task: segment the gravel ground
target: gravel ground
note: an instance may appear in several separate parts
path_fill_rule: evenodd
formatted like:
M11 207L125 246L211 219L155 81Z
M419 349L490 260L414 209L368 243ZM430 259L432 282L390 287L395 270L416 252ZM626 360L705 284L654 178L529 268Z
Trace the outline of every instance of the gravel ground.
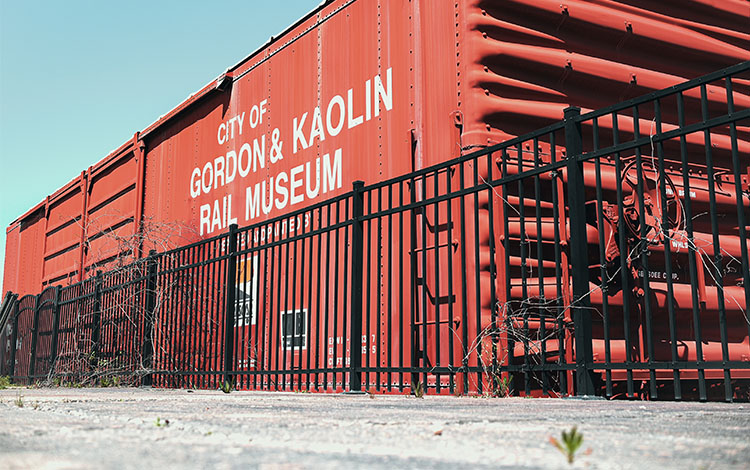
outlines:
M88 389L35 389L13 388L0 391L0 468L18 469L181 468L240 469L355 468L598 469L750 469L750 406L738 404L661 403L563 399L504 399L440 397L368 396L278 393L196 391L122 388ZM572 468L548 440L576 424L585 437L583 446Z

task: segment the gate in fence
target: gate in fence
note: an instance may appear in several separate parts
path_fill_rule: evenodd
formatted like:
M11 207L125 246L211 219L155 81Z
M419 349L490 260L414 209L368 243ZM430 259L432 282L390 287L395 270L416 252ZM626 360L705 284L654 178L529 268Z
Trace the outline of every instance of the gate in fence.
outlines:
M750 280L748 228L750 214L750 61L610 108L583 113L577 108L566 108L563 120L530 134L371 186L356 181L351 192L290 214L163 253L153 252L146 258L67 287L50 287L37 296L11 297L2 305L9 321L0 366L16 380L101 380L116 376L155 386L216 388L226 383L244 389L410 392L556 396L572 394L671 399L748 399L750 380Z

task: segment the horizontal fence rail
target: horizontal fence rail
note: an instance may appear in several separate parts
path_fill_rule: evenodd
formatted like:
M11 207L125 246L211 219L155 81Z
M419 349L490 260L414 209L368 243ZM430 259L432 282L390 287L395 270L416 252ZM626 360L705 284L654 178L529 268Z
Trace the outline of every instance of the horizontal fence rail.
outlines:
M370 186L357 181L349 192L301 210L167 252L157 253L70 286L49 287L37 296L8 297L0 365L4 373L19 381L119 381L163 387L234 388L244 389L545 396L583 395L651 399L748 400L750 391L750 276L748 228L750 221L750 62L601 110L565 109L564 120L529 134Z

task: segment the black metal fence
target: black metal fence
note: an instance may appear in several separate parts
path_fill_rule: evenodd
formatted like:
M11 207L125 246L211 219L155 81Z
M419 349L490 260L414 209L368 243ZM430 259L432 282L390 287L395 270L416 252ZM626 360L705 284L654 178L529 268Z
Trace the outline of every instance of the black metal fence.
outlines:
M227 383L243 389L453 393L554 396L573 394L669 399L748 399L750 380L750 279L748 229L750 202L750 61L689 82L581 116L578 108L566 108L564 120L527 135L371 186L357 181L350 192L296 212L171 251L159 253L71 286L54 288L13 301L9 348L4 348L2 366L15 380L85 379L121 376L154 386L215 388Z

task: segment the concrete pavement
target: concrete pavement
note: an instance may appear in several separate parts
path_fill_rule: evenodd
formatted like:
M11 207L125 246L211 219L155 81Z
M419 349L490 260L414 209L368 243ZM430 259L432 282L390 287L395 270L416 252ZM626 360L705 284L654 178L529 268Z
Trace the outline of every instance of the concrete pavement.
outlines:
M287 393L234 392L117 388L79 389L74 388L0 389L0 468L87 469L197 468L220 469L392 468L551 469L750 469L750 408L749 404L636 402L598 400L447 397L364 396ZM584 434L584 443L572 467L548 439L575 425Z

